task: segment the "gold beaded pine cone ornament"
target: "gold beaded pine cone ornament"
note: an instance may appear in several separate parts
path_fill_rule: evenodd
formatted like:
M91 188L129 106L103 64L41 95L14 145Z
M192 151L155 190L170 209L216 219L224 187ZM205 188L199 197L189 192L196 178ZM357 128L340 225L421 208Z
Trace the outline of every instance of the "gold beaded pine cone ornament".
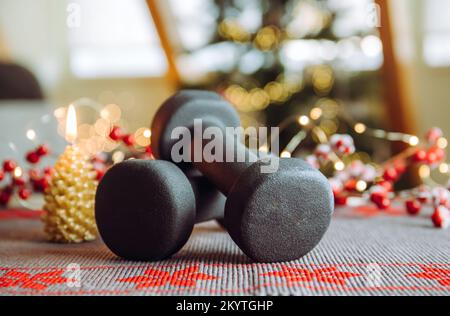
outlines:
M97 235L97 229L94 216L95 194L98 183L96 179L96 173L88 157L81 152L76 146L70 146L59 159L55 165L49 185L44 195L45 202L44 207L45 214L42 219L45 225L45 231L49 240L54 242L67 243L79 243L87 241L95 240Z

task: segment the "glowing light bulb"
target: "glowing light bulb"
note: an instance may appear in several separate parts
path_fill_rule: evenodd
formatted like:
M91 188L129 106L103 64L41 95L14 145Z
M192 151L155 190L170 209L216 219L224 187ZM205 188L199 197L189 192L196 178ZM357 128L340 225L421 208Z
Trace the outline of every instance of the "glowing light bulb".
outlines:
M363 134L367 129L366 125L362 123L358 123L356 124L355 124L354 128L355 132L359 134Z
M300 116L298 119L298 123L303 126L305 126L309 124L310 123L310 119L307 116L303 115L304 116Z
M13 173L15 178L19 178L23 175L23 171L21 167L17 167L15 168Z
M437 146L442 149L446 149L448 146L448 140L446 138L442 137L437 140Z
M373 35L369 35L364 38L361 42L361 48L364 54L369 57L376 57L381 54L383 49L383 45L381 41L377 36Z
M281 157L284 158L291 158L291 153L287 151L283 151L281 154Z
M34 140L36 137L36 133L33 129L29 129L28 131L27 129L26 136L29 140Z
M416 136L411 136L408 140L409 145L412 146L416 146L418 145L420 141L418 137Z
M367 183L365 181L361 180L360 180L356 183L356 187L357 191L362 192L364 192L367 188Z
M343 171L345 167L345 164L341 161L337 161L334 165L335 170L339 171Z
M151 136L152 134L150 129L147 129L143 131L143 136L147 138L151 138Z

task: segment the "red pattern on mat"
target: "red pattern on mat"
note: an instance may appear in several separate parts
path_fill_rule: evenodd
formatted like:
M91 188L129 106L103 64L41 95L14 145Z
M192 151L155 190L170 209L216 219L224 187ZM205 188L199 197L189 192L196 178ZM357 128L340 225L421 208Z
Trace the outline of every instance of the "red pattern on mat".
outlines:
M350 280L354 278L366 277L365 274L350 272L352 266L363 268L366 264L354 263L328 265L300 264L295 267L282 265L280 270L259 274L261 283L246 288L216 289L208 287L200 287L196 289L211 295L236 294L244 294L250 291L256 291L269 287L299 287L319 292L328 291L345 293L350 292L369 292L390 291L394 292L403 291L437 291L450 292L450 269L446 269L450 264L430 264L424 265L411 263L393 264L380 264L399 268L405 266L409 267L416 266L423 271L411 274L401 274L406 277L419 278L438 281L437 285L421 286L416 284L406 286L402 285L360 286ZM115 279L114 282L130 283L130 287L118 289L109 289L95 288L89 289L71 288L67 290L59 289L50 289L50 285L61 284L73 280L62 276L65 270L57 267L35 268L11 268L1 267L0 270L6 271L4 275L0 277L0 294L34 295L82 295L89 294L93 295L110 294L114 295L139 293L168 294L184 293L186 288L195 288L198 280L215 280L220 278L213 275L198 272L201 266L206 267L215 267L217 264L203 264L199 263L188 268L179 270L172 273L168 271L149 268L141 275L136 275L131 277ZM96 267L81 267L81 270L124 268L124 266L108 266ZM264 277L272 277L281 277L285 282L264 283ZM42 273L25 273L18 270L45 270L47 271ZM143 267L128 265L126 267L134 269L139 269ZM160 288L171 284L172 288ZM313 280L322 284L313 285ZM237 264L231 266L241 266Z
M212 280L216 279L216 277L206 274L198 272L200 266L196 265L181 270L175 271L172 275L170 272L162 270L150 269L146 270L143 275L117 279L116 281L121 282L127 282L136 284L136 289L140 289L152 287L160 287L165 285L168 283L173 286L191 287L196 285L196 280Z
M446 287L450 287L450 269L435 268L433 267L422 266L422 268L423 272L411 274L407 274L406 276L431 280L436 280L442 286Z
M335 265L330 267L310 270L301 268L297 268L283 267L281 271L277 271L261 274L261 276L276 276L281 277L285 279L290 283L301 282L311 282L315 280L319 282L344 286L347 282L349 278L358 277L364 276L361 274L349 272L340 272Z
M39 291L47 289L50 285L57 284L62 284L70 280L61 276L64 270L56 270L48 272L33 274L18 271L15 269L11 269L4 274L4 275L0 277L0 288L9 288L16 287L26 289L31 289Z

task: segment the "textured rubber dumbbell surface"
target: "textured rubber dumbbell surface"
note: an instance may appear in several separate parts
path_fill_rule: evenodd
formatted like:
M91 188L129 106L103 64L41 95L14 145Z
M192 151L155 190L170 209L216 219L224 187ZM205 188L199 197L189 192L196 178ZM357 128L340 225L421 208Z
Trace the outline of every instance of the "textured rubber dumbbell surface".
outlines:
M337 209L328 231L318 246L301 260L272 264L252 263L232 241L228 234L212 221L195 227L192 237L182 250L170 259L153 263L128 261L116 258L100 240L94 242L76 245L64 245L47 243L37 213L10 211L0 211L0 295L237 295L450 295L450 230L439 230L431 227L427 213L416 217L409 217L402 211L396 209L380 212L370 205L351 209ZM69 287L67 283L75 275L80 277L80 287Z

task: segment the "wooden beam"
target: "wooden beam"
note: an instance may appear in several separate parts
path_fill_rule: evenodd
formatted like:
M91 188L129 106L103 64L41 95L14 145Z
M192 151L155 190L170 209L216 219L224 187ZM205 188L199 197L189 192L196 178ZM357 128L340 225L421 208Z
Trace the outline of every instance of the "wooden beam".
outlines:
M7 45L6 39L0 29L0 61L6 62L10 62L11 60L11 55Z
M386 111L391 129L401 132L410 133L414 133L415 129L412 118L411 111L411 97L408 92L408 88L406 75L399 62L395 53L393 25L391 20L392 14L389 5L390 0L375 0L380 9L381 26L379 29L381 39L383 44L384 62L382 69L383 81L383 86L385 94Z
M154 23L163 49L167 59L168 65L167 77L176 90L179 88L181 84L179 73L176 64L176 56L171 44L169 36L163 20L161 12L156 0L146 0L147 5L151 15Z

